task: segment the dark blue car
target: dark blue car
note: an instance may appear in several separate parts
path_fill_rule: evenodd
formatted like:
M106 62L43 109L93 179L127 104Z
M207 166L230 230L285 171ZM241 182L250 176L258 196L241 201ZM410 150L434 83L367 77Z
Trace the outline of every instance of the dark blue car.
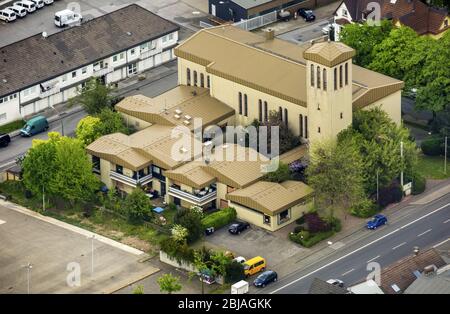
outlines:
M367 228L370 229L375 229L387 223L387 219L384 215L378 214L374 216L374 217L372 220L367 222Z
M278 277L277 273L274 271L268 270L270 271L266 271L259 275L254 281L254 286L259 288L263 288L268 284L277 281Z

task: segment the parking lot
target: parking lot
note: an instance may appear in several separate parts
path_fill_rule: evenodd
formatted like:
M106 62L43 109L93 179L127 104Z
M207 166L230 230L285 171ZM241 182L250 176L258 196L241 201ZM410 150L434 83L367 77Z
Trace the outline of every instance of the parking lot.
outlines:
M140 279L145 278L159 270L143 260L146 255L137 250L98 235L93 240L90 232L52 219L45 216L39 216L35 213L16 207L16 211L10 208L15 205L0 201L0 294L9 293L27 293L29 284L30 293L109 293ZM79 265L80 286L75 285L73 279L77 272L73 265ZM33 267L27 268L29 262Z
M204 10L208 7L203 4L203 0L143 0L139 1L121 0L92 0L88 1L84 0L80 1L61 0L57 0L51 5L47 6L11 23L0 22L0 48L9 44L45 31L49 35L62 30L54 25L54 14L58 11L69 8L73 8L74 4L79 5L80 11L85 21L108 13L130 4L135 3L167 19L175 22L185 27L195 30L195 21L205 15ZM0 6L0 9L10 5L17 0L8 2L0 0L0 3L6 2Z
M258 256L262 256L266 259L269 269L281 263L285 260L294 255L305 250L287 239L287 238L275 234L252 226L247 230L238 235L231 235L228 231L227 227L222 228L211 235L205 238L206 245L216 248L233 252L237 256L242 256L248 259Z

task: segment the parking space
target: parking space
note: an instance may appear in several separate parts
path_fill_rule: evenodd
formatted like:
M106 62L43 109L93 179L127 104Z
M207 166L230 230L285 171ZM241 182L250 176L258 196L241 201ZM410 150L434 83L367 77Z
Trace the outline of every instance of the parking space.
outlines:
M287 239L287 237L280 237L273 233L251 226L251 228L243 232L239 235L232 235L228 232L228 228L225 227L217 231L212 235L205 237L206 245L219 249L231 251L237 256L242 256L248 259L258 256L262 256L266 259L269 269L281 263L285 260L305 250Z
M45 31L49 35L50 35L62 30L54 25L54 16L55 12L68 8L73 9L75 4L79 9L85 21L105 14L116 10L132 3L136 3L149 10L165 18L192 29L195 21L205 15L202 3L197 0L154 0L150 1L146 0L137 1L123 0L84 0L80 1L66 0L56 0L54 3L32 13L23 18L10 23L0 22L0 48L9 44ZM18 0L14 0L0 5L0 9L7 6Z
M97 235L93 240L90 232L78 228L20 208L14 210L10 208L15 205L1 202L0 209L0 276L0 294L7 293L27 293L29 284L30 293L109 293L129 284L155 273L159 270L147 262L142 262L144 255L140 251ZM78 277L80 286L76 285ZM29 262L32 267L28 268Z

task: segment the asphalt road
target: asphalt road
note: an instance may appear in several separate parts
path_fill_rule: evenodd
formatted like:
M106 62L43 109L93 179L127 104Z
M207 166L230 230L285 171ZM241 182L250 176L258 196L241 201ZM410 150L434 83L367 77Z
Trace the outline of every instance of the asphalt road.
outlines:
M315 277L325 280L332 279L341 279L349 286L364 280L371 270L366 269L369 262L378 262L381 267L385 267L402 258L412 253L415 246L423 250L450 238L450 193L443 197L426 205L418 205L408 210L408 214L398 220L391 221L386 225L374 231L366 230L369 236L343 247L330 256L318 261L312 265L295 272L264 289L254 292L259 293L301 294L307 293L312 282Z

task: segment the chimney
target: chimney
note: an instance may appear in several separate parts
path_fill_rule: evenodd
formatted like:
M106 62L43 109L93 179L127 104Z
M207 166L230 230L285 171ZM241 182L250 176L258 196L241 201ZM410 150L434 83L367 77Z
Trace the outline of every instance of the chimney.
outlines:
M431 276L435 274L436 274L437 268L435 265L429 265L424 268L423 273L426 276Z
M269 28L270 29L265 30L265 39L268 40L273 40L275 37L275 31L273 29Z

